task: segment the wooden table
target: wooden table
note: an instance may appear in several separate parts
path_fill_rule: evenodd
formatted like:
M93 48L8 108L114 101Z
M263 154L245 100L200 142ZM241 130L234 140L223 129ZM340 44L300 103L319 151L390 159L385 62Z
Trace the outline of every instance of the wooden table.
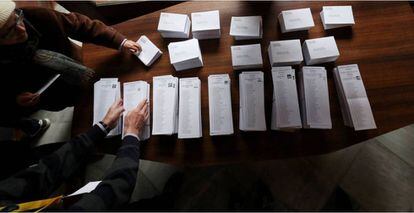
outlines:
M147 68L133 56L93 45L84 45L84 63L99 72L99 77L119 77L121 82L143 80L152 83L152 76L171 74L180 77L189 77L198 76L201 80L203 138L194 140L178 140L176 135L170 136L153 136L143 147L143 159L165 162L180 165L195 166L259 160L264 160L297 157L333 152L404 126L414 122L414 13L409 3L405 2L197 2L185 2L161 11L190 14L192 12L220 9L220 15L222 35L220 40L204 40L200 41L204 64L203 68L177 73L170 64L167 48L168 43L178 39L163 39L157 31L159 11L112 26L131 39L135 40L144 33L165 53L151 68ZM296 38L305 39L334 35L341 54L335 64L327 64L331 113L333 126L332 130L308 130L302 129L293 133L270 131L272 96L272 83L267 51L269 41ZM242 132L238 129L239 115L239 99L238 76L232 69L230 49L230 45L257 43L261 43L264 62L266 119L268 132ZM334 65L352 64L358 63L378 128L374 130L356 132L344 126L331 71ZM229 73L232 81L232 103L235 131L234 136L209 137L208 99L207 76L220 73ZM311 7L316 26L307 33L291 33L282 35L276 18L281 10ZM244 15L262 15L264 32L263 40L236 42L229 34L231 16L242 16ZM323 29L319 14L323 5L352 5L356 23L355 27L328 31ZM73 128L74 134L81 133L90 127L92 120L93 90L90 91L76 108Z

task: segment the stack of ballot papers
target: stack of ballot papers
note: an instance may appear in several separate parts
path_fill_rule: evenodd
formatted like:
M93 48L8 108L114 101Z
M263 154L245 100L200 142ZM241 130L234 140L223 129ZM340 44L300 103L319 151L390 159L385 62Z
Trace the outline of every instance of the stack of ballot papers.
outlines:
M128 112L136 108L141 101L146 100L149 104L150 102L150 86L147 82L143 81L136 81L132 82L128 82L123 84L123 104L125 111L123 114L123 120L124 120L123 124L125 125L125 118ZM143 130L138 136L140 140L147 140L150 136L150 119L148 119L143 129ZM150 111L150 106L148 106L148 110ZM123 132L123 137L125 133L126 132Z
M158 26L158 30L163 38L189 38L189 34L191 25L191 22L188 16L188 15L172 13L167 13L161 12L159 21Z
M264 100L264 77L263 72L259 71L249 71L247 72L242 72L239 76L240 107L239 124L239 129L243 131L266 131L265 111Z
M303 44L303 51L306 63L306 65L311 65L323 63L332 62L336 60L339 56L340 54L334 38L333 36L329 36L331 37L327 37L312 39L305 40Z
M282 33L307 30L315 26L310 8L304 8L302 9L298 9L283 11L278 15L278 17Z
M219 74L217 75L210 75L208 78L208 87L209 109L210 136L221 135L230 135L234 133L233 126L232 108L231 95L231 91L230 78L228 74Z
M202 137L202 132L201 109L201 83L198 77L194 77L190 78L181 78L179 85L179 113L178 136L179 139L196 138Z
M263 66L263 61L261 52L261 48L260 44L253 44L251 45L245 45L231 46L232 65L234 70L251 69L258 68L262 68Z
M262 23L262 17L260 16L244 16L240 17L231 17L230 34L232 36L234 36L235 40L259 39L261 39L263 34Z
M377 128L374 119L373 115L368 98L366 92L359 70L358 65L354 64L350 65L346 65L340 66L334 69L334 77L337 90L339 97L341 108L342 113L344 120L345 126L353 127L356 131L361 130L373 129Z
M271 128L272 130L289 129L302 128L302 123L300 113L298 95L297 91L295 74L295 70L288 66L283 67L272 67L273 92L272 115Z
M221 34L220 27L220 18L218 9L213 11L200 12L192 13L191 12L192 26L192 32L193 38L200 39L211 39L220 38Z
M151 42L147 37L143 35L138 39L137 43L141 46L142 50L141 51L136 53L136 56L140 59L142 63L147 66L151 66L162 54L162 51Z
M111 106L115 101L121 97L120 83L117 78L102 78L94 84L94 97L93 110L94 108L93 117L93 124L96 124L103 120L106 114ZM122 131L121 119L119 119L117 126L109 132L108 136L121 135Z
M326 30L336 28L350 26L354 25L355 23L352 10L352 6L323 6L323 8L320 14L324 29Z
M176 71L186 70L189 69L203 66L203 62L198 40L196 39L189 39L189 40L178 42L171 42L168 46L169 54L171 63L174 67Z
M178 129L178 78L170 75L161 76L153 77L153 110L152 135L171 135L177 133Z
M330 113L329 96L328 86L327 81L327 73L325 67L308 67L304 66L301 72L298 73L299 81L299 88L302 117L303 128L331 129L332 125Z
M299 38L294 40L271 41L269 45L268 50L269 59L271 66L280 66L295 65L299 64L303 61L303 57L301 44Z

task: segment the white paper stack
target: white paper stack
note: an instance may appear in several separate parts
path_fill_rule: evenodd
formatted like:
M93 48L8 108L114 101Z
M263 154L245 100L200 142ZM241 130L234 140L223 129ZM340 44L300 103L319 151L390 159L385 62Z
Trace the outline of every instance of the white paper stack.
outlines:
M189 39L189 40L178 42L171 42L168 46L169 54L171 63L174 67L176 71L186 70L189 69L203 66L203 62L198 40L196 39Z
M123 104L125 111L123 115L123 120L124 120L123 124L125 125L125 118L128 112L136 108L141 101L146 100L149 104L150 102L150 86L147 82L143 81L136 81L132 82L128 82L123 84ZM140 140L146 140L150 138L150 119L148 119L143 129L139 135L138 135ZM125 132L123 131L122 134L124 137ZM150 106L148 106L148 110L150 111ZM124 126L123 130L125 130Z
M235 40L259 39L261 39L263 34L262 21L262 17L260 16L243 16L239 17L231 17L230 34L232 36L234 36Z
M153 77L153 112L152 135L171 135L177 133L178 127L178 78L170 75L161 76Z
M302 9L298 9L283 11L278 15L278 17L282 33L307 30L313 27L314 27L314 23L312 15L310 8L304 8Z
M162 51L157 47L144 35L138 39L137 43L141 46L142 50L140 52L136 53L136 56L140 59L142 63L147 66L151 66L162 54Z
M300 113L298 95L297 91L295 74L295 70L288 66L283 67L272 67L273 93L272 116L271 129L273 130L302 128L302 123Z
M213 11L200 12L192 13L191 12L192 26L192 34L194 38L199 39L211 39L220 38L221 34L220 27L220 18L218 9Z
M336 60L339 56L340 54L334 38L333 36L329 36L331 37L327 37L312 39L305 40L303 44L303 52L305 60L307 65L311 65L323 63L332 62Z
M323 6L323 8L321 12L320 13L321 19L325 30L330 29L343 27L350 26L354 25L355 23L353 15L352 6Z
M259 71L250 71L248 72L242 72L239 76L240 108L239 125L239 129L243 131L266 131L265 111L264 100L264 77L263 72Z
M210 75L208 78L208 86L209 108L210 136L221 135L230 135L234 133L233 124L232 110L231 93L231 83L230 78L228 74L220 74L218 75Z
M303 61L303 57L301 44L299 38L294 40L272 41L271 41L269 45L268 50L269 59L271 66L280 66L295 65L299 64Z
M303 128L331 129L332 125L330 113L329 96L328 86L327 81L327 75L325 67L308 67L304 66L298 76L299 78L300 108L301 106Z
M121 97L120 90L120 83L118 82L118 78L102 78L94 84L94 103L93 124L96 124L104 119L105 116L111 106L117 99ZM109 132L108 136L121 135L122 131L121 119L119 119L117 126Z
M179 85L179 113L178 136L179 139L198 138L202 137L202 132L201 109L201 83L198 77L191 78L181 78Z
M254 44L250 45L245 45L231 46L232 64L234 70L249 69L262 68L263 66L263 61L261 52L261 48L260 44Z
M345 126L353 127L356 131L361 130L373 129L377 128L375 122L369 101L366 92L357 64L347 65L339 66L334 69L334 77L337 90L339 97L341 108L342 113L344 120Z
M188 16L188 15L172 13L167 13L161 12L159 21L158 26L158 30L163 38L189 38L189 34L191 25L191 22Z

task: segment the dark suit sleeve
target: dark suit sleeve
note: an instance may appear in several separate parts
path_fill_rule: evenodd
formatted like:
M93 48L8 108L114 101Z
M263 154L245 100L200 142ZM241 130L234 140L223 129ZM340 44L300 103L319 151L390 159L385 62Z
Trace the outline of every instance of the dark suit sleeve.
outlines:
M118 150L117 157L110 168L106 173L103 181L99 184L95 190L90 193L83 195L81 199L68 209L75 211L84 210L91 210L95 211L112 209L120 207L128 202L135 186L138 171L140 154L139 142L138 139L132 136L125 136L122 147Z
M11 202L15 203L46 198L64 181L74 174L86 160L86 159L93 149L95 142L102 139L107 135L96 125L86 133L78 136L69 141L56 151L50 155L40 160L38 164L28 168L7 179L0 182L0 201L7 203Z

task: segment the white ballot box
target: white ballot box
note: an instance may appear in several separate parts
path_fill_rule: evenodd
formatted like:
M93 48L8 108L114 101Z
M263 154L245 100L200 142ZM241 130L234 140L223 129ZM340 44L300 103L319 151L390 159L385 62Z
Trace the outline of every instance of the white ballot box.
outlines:
M141 61L145 66L150 66L162 55L162 51L157 47L144 35L138 39L137 43L141 46L142 50L139 52L135 54Z
M259 71L249 71L247 72L242 72L239 76L240 107L239 124L239 129L243 131L266 131L265 111L264 100L264 77L263 72Z
M196 39L189 39L189 40L178 42L172 42L168 45L168 49L171 63L174 67L176 71L180 71L203 66L203 62L198 40Z
M280 66L295 65L299 64L303 61L303 57L301 44L299 39L294 39L296 40L287 40L275 41L271 41L268 48L269 61L272 67L273 66Z
M208 78L208 90L209 110L210 136L220 135L230 135L234 133L233 124L232 110L231 93L231 83L230 78L228 74L219 74L215 75L210 75Z
M262 17L260 16L242 16L238 17L231 17L230 34L232 36L234 36L235 40L259 39L261 39L263 34L262 23Z
M150 86L147 82L143 81L136 81L132 82L127 82L123 84L123 104L125 111L123 114L123 123L125 126L125 119L128 112L136 108L141 101L146 100L149 104L150 102ZM150 138L150 119L148 119L140 134L138 136L140 140L146 140ZM124 129L125 131L124 125L123 128L122 135L124 138L125 134ZM148 111L150 111L150 107L148 104Z
M198 40L205 39L213 39L220 38L221 34L220 25L220 18L218 9L213 11L199 12L191 13L192 27L192 32L193 38L200 39Z
M177 133L178 129L178 78L170 75L166 75L164 76L159 76L153 77L153 112L152 133L154 135L171 135Z
M312 15L310 8L305 8L301 9L298 9L282 11L278 16L279 24L280 22L281 31L282 33L307 30L313 27L314 27L314 23Z
M194 77L190 78L181 78L179 85L179 113L178 136L179 139L198 138L202 137L202 132L201 109L201 83L198 77Z
M325 30L342 27L351 26L355 24L352 8L352 6L323 6L322 10L320 13L321 19Z
M93 124L96 124L103 120L108 110L111 106L117 99L121 97L120 88L120 84L117 78L102 78L94 84L94 97L93 110L94 108L93 115ZM108 136L120 135L122 131L121 119L119 119L117 126L109 132Z
M183 14L169 13L161 12L159 21L158 26L158 30L163 38L189 38L189 34L191 25L191 22L188 16Z
M351 127L353 127L356 131L360 130L377 129L376 125L371 108L366 92L361 76L359 69L357 64L347 65L339 66L334 69L334 78L337 91L339 98L342 113L345 125Z
M303 47L303 52L306 63L306 65L311 65L324 63L336 61L340 54L334 38L335 37L331 36L329 37L325 37L305 40L302 47Z
M272 67L273 93L272 113L271 128L273 130L289 129L293 129L302 128L302 124L299 105L298 95L296 83L295 70L288 66L282 67Z
M261 52L261 48L260 44L254 44L250 45L245 45L231 46L232 65L234 70L248 69L261 68L263 67L263 61Z
M330 129L332 128L332 124L331 120L330 111L329 94L327 80L327 73L325 67L310 67L304 66L301 72L298 73L299 81L300 105L302 114L302 118L303 128Z

